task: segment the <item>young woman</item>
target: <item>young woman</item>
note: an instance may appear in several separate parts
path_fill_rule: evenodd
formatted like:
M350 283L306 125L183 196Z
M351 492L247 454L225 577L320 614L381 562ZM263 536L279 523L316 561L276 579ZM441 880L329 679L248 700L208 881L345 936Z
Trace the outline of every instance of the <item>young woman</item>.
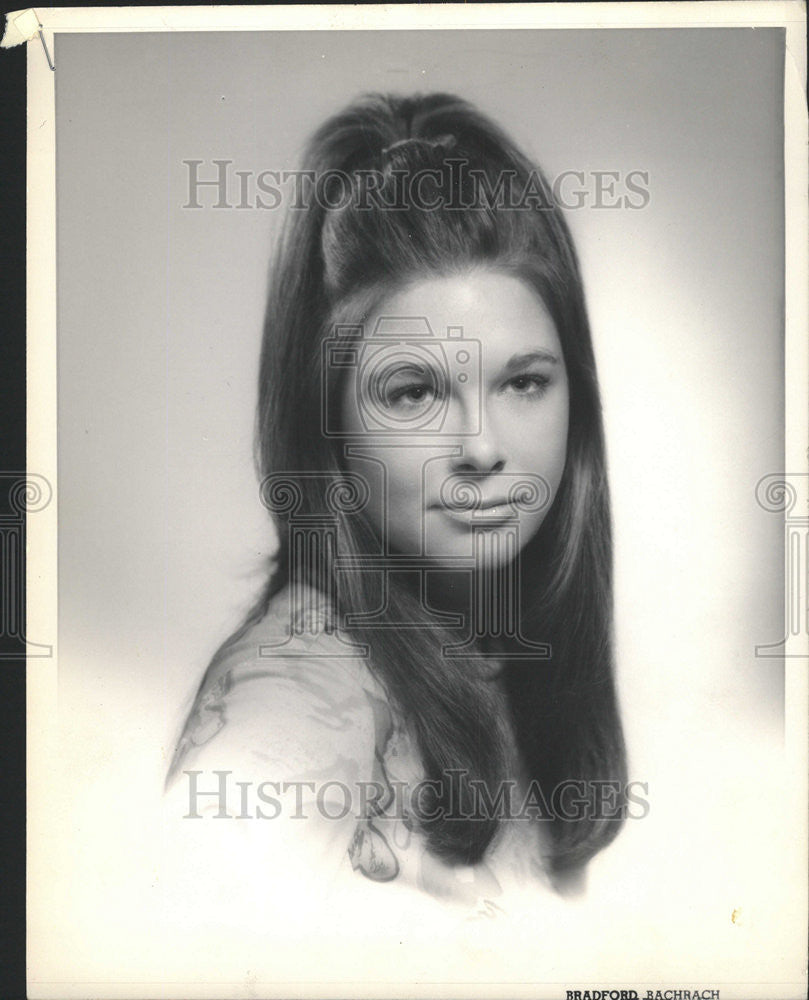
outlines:
M187 782L190 816L202 807L273 823L309 814L292 839L323 845L320 855L359 878L407 885L467 906L500 905L511 888L568 883L618 833L624 805L625 755L614 686L611 644L611 536L599 394L582 284L571 235L543 176L496 125L456 96L436 94L409 98L369 96L327 121L309 142L300 189L273 266L260 369L257 435L263 499L276 517L280 545L266 590L241 628L222 646L206 673L171 766L170 779Z

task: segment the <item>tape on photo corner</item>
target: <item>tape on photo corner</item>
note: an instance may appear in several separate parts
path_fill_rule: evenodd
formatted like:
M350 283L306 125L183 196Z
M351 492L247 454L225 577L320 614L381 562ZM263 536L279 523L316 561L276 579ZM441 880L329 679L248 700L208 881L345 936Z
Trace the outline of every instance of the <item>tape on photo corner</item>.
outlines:
M38 19L32 8L19 11L10 12L6 14L6 28L0 46L4 48L13 47L31 40L39 34L40 26Z
M55 69L42 32L42 27L33 8L19 11L9 12L6 16L6 26L0 47L9 48L28 42L39 35L50 69Z

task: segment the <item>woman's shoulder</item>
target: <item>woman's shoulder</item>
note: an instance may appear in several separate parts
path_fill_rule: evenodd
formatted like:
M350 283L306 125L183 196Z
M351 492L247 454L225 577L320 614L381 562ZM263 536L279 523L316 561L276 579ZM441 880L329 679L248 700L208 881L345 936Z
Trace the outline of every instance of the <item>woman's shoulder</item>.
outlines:
M367 647L349 640L337 629L335 613L326 596L310 585L289 583L271 599L264 615L236 636L209 670L206 680L212 683L225 674L236 675L259 673L264 677L293 678L305 682L316 674L325 673L336 684L353 684L379 694L381 689L369 667Z
M288 585L272 598L265 614L230 641L209 667L193 703L169 769L169 782L184 768L204 765L255 772L256 768L302 774L325 770L338 758L357 764L347 769L365 772L372 767L379 728L389 716L385 692L369 668L366 648L350 643L335 627L333 611L324 595L310 586Z

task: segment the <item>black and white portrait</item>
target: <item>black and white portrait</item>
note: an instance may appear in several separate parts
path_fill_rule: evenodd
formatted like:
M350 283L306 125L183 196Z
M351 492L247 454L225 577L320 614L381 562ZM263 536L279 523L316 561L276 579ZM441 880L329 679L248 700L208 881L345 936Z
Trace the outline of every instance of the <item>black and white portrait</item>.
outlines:
M501 995L650 998L683 989L692 997L800 994L805 926L804 722L796 717L806 668L805 428L790 429L802 395L786 371L805 364L788 293L790 148L784 110L792 59L781 23L653 24L555 24L537 8L496 16L482 5L471 11L359 8L286 8L204 27L194 19L117 30L96 12L92 31L53 22L53 321L37 342L32 388L41 395L38 470L54 488L54 502L28 519L54 576L49 643L33 711L53 721L32 757L30 939L32 996Z

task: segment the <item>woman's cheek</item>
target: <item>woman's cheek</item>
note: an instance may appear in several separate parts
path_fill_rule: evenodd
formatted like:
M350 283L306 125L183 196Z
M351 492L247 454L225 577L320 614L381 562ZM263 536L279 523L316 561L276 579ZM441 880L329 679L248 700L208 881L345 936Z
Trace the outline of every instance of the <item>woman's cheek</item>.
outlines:
M370 511L378 529L386 522L389 539L396 547L411 548L410 541L421 538L421 525L423 517L423 506L421 494L422 468L417 459L425 457L417 448L415 458L407 447L391 448L380 447L375 456L384 466L387 491L381 489L372 493Z
M513 454L512 471L530 473L541 476L555 493L564 471L567 451L568 421L567 406L556 408L534 427L523 426L516 440L516 446Z

